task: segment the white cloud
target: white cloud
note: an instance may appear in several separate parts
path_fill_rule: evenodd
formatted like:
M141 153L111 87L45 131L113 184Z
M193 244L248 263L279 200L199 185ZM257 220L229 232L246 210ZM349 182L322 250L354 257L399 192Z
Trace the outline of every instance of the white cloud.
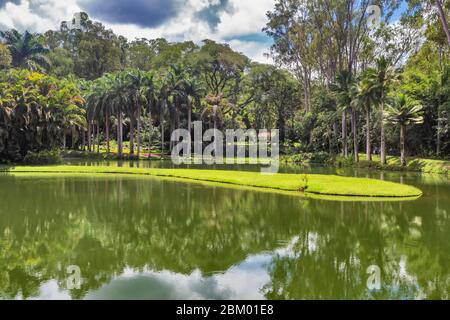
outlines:
M220 22L215 29L211 29L207 22L197 18L196 13L205 8L212 3L208 0L187 0L186 4L179 10L179 15L156 28L146 28L130 24L114 24L99 20L116 33L131 39L144 37L149 39L163 37L171 41L193 41L197 43L207 38L220 42L229 42L232 48L245 54L257 62L271 63L263 56L268 50L269 42L256 39L243 40L240 36L262 34L262 29L266 23L266 12L273 7L274 0L230 0L230 4L233 10L224 10L219 13ZM68 20L77 12L82 11L77 3L82 0L21 0L20 4L8 3L0 12L0 26L17 29L22 31L27 30L38 32L44 32L50 29L58 29L61 21Z
M274 0L231 0L231 4L235 9L232 13L224 12L221 16L221 22L218 27L218 34L222 37L227 37L261 32L267 21L266 13L274 7Z
M61 21L66 20L73 16L74 13L80 10L76 4L76 0L67 0L63 1L55 0L22 0L19 4L8 2L0 12L0 20L3 25L8 28L14 28L23 31L28 30L36 32L44 32L50 29L54 29L58 28Z

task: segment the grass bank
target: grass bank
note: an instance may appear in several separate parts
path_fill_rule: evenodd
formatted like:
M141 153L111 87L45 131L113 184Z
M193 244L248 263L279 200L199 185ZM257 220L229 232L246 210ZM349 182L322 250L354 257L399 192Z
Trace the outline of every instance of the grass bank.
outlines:
M370 179L343 177L330 175L302 174L288 174L262 175L258 172L244 172L213 170L167 169L104 167L66 166L48 166L44 167L11 167L3 170L12 173L30 173L87 174L91 175L98 174L118 174L151 176L178 179L199 182L210 182L231 185L300 193L308 195L377 198L414 198L423 195L420 190L411 186L378 180Z
M442 160L429 159L419 158L411 158L407 159L407 166L405 167L401 166L400 158L393 156L387 156L387 165L383 167L380 163L380 157L374 154L372 163L364 160L360 162L360 166L368 166L372 165L381 169L389 170L394 171L406 171L427 173L440 174L448 174L450 170L450 161ZM365 159L365 155L361 155L361 159Z
M356 163L351 157L347 158L344 158L340 156L336 157L331 156L325 153L318 153L316 154L302 154L291 156L284 156L280 159L282 163L293 164L300 164L304 165L313 164L320 164L333 165L339 167L353 167L389 171L397 171L416 172L438 174L448 175L450 171L450 161L441 159L407 158L407 167L401 166L400 158L395 156L387 156L387 165L381 165L379 155L373 155L372 161L367 161L365 154L360 154L360 162Z

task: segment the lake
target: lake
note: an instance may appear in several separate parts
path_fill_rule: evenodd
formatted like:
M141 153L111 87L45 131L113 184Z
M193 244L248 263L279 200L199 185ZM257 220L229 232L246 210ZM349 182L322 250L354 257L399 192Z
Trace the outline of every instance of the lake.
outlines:
M385 173L363 170L283 166L280 171L295 173L327 173L383 179L414 185L425 191L420 200L401 202L360 202L315 200L297 196L171 181L148 177L118 176L92 177L80 175L50 176L0 175L0 298L7 299L450 299L450 180L445 176L405 173ZM171 167L170 163L159 162L121 163L109 161L108 165ZM73 266L80 272L81 282L73 289L70 282ZM222 166L227 169L258 170L257 166ZM381 284L376 289L367 285L374 273ZM102 163L77 161L78 165L106 165Z

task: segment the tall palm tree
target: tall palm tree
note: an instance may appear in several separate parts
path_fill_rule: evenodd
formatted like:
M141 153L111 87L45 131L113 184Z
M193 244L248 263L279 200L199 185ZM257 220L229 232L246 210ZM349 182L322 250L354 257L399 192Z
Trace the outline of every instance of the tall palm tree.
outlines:
M348 136L347 127L347 115L351 110L351 101L352 103L351 89L353 81L351 73L347 71L343 71L338 74L335 82L332 87L332 89L336 96L337 105L340 110L342 114L342 154L344 157L348 157L348 141L347 134Z
M204 89L202 83L198 80L194 78L190 77L185 80L185 88L186 99L188 110L188 131L192 134L192 113L193 105L200 106L200 100L204 93Z
M364 79L364 78L355 86L354 91L355 95L352 104L354 108L365 111L366 125L366 161L372 161L371 133L371 110L374 103L374 92L370 91L370 87Z
M152 96L154 88L153 83L153 75L148 73L137 70L128 74L130 81L130 94L132 101L133 110L137 121L137 155L139 159L141 150L141 121L142 107L149 103L147 98Z
M175 125L179 125L181 109L183 104L186 100L186 75L184 67L181 65L171 65L164 78L160 93L161 105L161 130L162 144L164 144L164 134L163 130L164 116L164 112L168 111L171 131L175 130ZM172 140L170 143L170 150L172 147Z
M50 65L50 61L45 54L49 52L49 49L44 46L42 40L41 36L27 32L22 34L15 30L8 31L0 32L0 36L5 39L5 43L6 43L11 52L13 66L19 68L27 69L31 71L38 71L44 69L48 69Z
M107 100L110 104L113 111L117 116L117 138L119 158L123 156L123 132L124 112L126 115L127 110L127 106L131 105L131 100L129 94L129 84L125 75L121 73L114 76L111 80L111 86L108 95Z
M401 160L401 166L407 166L406 158L405 145L405 141L406 127L412 125L417 124L421 124L424 122L423 111L423 107L416 101L410 98L404 94L398 94L387 107L384 113L385 122L400 127L400 138Z
M386 145L385 128L383 118L385 106L386 99L387 95L393 84L397 82L398 76L395 70L394 66L392 66L391 61L383 56L377 60L375 68L371 68L366 71L365 80L367 82L369 91L373 92L377 103L380 107L381 121L381 132L380 137L381 143L380 147L381 151L381 162L384 166L386 163Z

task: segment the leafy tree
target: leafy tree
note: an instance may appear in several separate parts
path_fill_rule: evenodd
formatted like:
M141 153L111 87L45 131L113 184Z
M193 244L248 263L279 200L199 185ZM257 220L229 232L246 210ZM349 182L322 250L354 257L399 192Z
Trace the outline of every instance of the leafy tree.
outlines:
M50 62L46 55L50 50L44 46L43 42L44 38L40 35L30 33L27 31L23 34L20 33L15 29L8 31L1 31L0 35L4 40L11 52L12 60L12 64L14 67L27 69L31 71L38 71L44 69L48 69L50 66Z
M395 70L390 61L383 56L376 61L376 65L374 68L370 68L366 71L364 80L367 84L367 90L373 92L377 103L380 107L380 113L383 118L385 106L387 96L393 85L398 79L398 75ZM386 136L385 132L384 121L381 120L380 148L381 158L381 163L386 165Z
M10 66L12 62L12 59L11 54L7 46L1 43L0 44L0 69L6 68Z
M407 166L406 158L405 143L406 128L411 125L418 124L423 124L424 119L423 116L423 106L419 105L418 102L413 100L407 96L403 94L398 94L393 100L386 110L384 114L385 122L400 127L400 138L401 160L401 166Z

